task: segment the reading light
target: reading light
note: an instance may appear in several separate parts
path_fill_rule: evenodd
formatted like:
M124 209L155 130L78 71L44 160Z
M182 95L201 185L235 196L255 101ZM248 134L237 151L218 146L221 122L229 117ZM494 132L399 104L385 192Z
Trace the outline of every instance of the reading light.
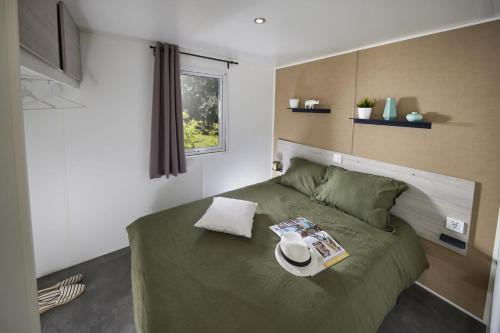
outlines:
M257 24L262 24L266 22L266 19L262 17L258 17L254 19L254 22Z

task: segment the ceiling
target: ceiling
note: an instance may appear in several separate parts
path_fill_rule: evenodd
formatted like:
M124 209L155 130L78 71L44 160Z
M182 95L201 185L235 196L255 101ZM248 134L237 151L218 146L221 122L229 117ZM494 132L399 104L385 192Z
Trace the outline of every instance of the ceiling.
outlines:
M268 57L278 66L404 37L473 22L500 15L500 0L308 0L117 0L67 0L70 12L80 27L86 30L104 32L147 39L176 43L185 48L223 56L238 57L244 55ZM262 16L268 20L264 25L254 24L253 19Z

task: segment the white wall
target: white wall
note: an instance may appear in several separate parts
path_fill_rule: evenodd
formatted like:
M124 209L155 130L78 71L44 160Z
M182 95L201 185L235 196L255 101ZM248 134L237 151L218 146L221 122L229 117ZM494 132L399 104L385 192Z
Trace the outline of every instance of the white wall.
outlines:
M26 136L30 192L37 274L40 276L127 246L128 242L125 227L140 216L204 197L261 181L270 177L273 105L273 64L256 59L240 59L240 65L231 67L228 73L227 143L228 152L188 158L188 173L176 178L151 180L148 176L150 115L151 110L153 58L152 52L144 42L96 34L82 33L81 37L84 78L80 89L65 88L65 96L87 105L84 109L37 111L25 111ZM182 64L192 66L226 66L218 63L181 58Z

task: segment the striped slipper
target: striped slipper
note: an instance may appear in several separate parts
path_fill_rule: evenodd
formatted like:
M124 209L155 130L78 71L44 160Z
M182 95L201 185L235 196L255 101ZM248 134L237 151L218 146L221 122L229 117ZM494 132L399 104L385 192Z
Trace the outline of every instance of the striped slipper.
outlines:
M50 291L50 298L49 294L45 295L41 298L39 296L38 305L39 313L41 314L55 307L60 306L69 302L75 299L83 293L85 289L85 284L70 284L72 285L60 287L59 289Z
M78 274L67 278L61 281L50 287L40 290L38 290L38 295L51 291L58 289L61 287L67 286L72 284L76 284L82 280L83 276L82 274Z

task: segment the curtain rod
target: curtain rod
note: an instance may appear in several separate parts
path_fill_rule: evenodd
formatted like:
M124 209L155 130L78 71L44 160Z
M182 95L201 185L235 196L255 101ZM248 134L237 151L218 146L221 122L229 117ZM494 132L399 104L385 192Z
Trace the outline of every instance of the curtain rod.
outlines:
M179 51L180 54L206 59L215 61L224 62L227 64L227 68L229 69L230 64L237 65L240 63L231 60L216 58L187 52ZM156 47L154 45L150 45L150 48L153 49Z

